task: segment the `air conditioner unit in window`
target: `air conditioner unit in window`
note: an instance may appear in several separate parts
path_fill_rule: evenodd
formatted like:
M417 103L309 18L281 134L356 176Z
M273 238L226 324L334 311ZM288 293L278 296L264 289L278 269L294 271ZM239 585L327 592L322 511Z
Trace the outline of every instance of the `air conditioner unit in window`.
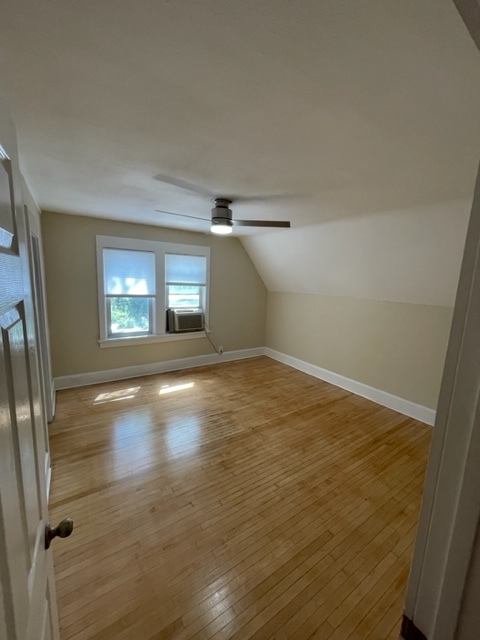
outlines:
M167 309L167 332L171 333L188 332L204 330L204 314L202 309Z

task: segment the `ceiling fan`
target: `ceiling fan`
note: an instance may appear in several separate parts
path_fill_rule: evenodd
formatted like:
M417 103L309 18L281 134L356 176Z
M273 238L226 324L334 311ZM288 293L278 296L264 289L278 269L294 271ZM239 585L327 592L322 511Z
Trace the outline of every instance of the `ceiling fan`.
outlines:
M231 233L234 226L266 227L275 228L290 228L290 221L245 220L241 220L233 218L233 212L230 206L233 201L263 201L288 198L290 196L267 196L265 197L254 197L248 198L240 197L236 198L218 197L211 198L215 205L211 212L211 220L201 217L161 210L156 210L157 212L182 217L195 219L210 223L212 233L220 235L226 235ZM211 195L202 188L182 180L172 178L162 174L154 177L158 180L186 190L198 193L207 196Z

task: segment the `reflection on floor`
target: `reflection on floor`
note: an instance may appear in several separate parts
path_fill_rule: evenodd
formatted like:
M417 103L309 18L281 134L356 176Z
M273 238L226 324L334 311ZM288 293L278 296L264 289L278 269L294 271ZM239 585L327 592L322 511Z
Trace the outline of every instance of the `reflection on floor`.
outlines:
M296 638L379 640L397 637L418 513L431 429L413 420L264 357L58 392L56 420L51 427L53 474L50 514L52 522L69 515L76 523L72 537L54 542L54 556L62 640L106 640Z

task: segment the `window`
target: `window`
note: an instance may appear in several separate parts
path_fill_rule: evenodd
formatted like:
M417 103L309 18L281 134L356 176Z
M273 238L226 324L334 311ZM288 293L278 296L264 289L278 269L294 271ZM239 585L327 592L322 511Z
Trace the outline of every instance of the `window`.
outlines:
M191 256L175 254L167 254L165 258L166 302L167 307L172 308L205 308L205 303L207 268L207 261L205 256Z
M106 334L108 338L114 337L148 335L153 333L156 290L155 283L155 254L151 252L108 248L103 248L104 285L106 310Z
M179 338L165 333L166 308L202 309L208 319L208 290L210 249L206 247L102 236L97 236L97 261L100 327L100 345L125 344L126 339L153 341Z

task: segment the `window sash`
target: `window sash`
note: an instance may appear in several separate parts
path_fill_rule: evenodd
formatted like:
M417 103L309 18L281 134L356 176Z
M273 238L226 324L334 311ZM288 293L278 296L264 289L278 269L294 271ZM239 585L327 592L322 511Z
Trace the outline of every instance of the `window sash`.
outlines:
M201 287L205 287L206 283L202 282L202 283L195 282L179 281L166 281L165 284L167 286L180 286Z
M206 289L205 285L195 285L180 283L175 283L173 284L166 284L165 291L165 303L167 308L187 308L185 309L200 308L205 312ZM183 304L184 305L172 303L171 297L177 295L186 298L190 296L198 296L198 304L195 305ZM185 287L183 286L198 290L196 292L190 293L183 292L175 293L171 291L171 287Z
M108 295L105 296L106 318L106 334L108 338L117 338L122 337L124 338L133 337L155 335L155 315L154 311L155 303L155 296L138 296ZM111 309L112 301L118 298L140 298L148 300L148 319L149 329L137 331L112 331L112 311Z

